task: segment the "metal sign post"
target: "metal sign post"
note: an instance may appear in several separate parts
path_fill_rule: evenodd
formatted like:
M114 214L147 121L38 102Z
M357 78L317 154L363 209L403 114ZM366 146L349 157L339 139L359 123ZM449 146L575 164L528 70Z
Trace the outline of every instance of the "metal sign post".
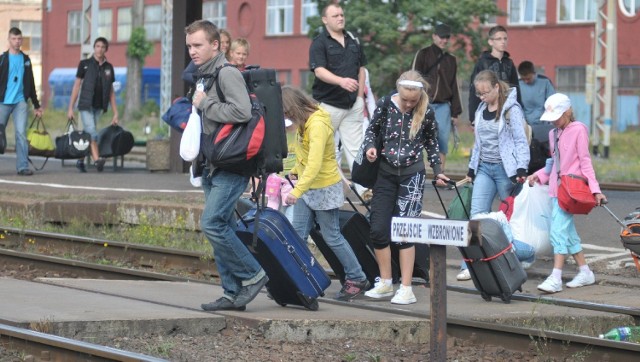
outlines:
M474 221L393 217L391 227L391 241L396 242L403 242L422 243L430 245L430 322L431 326L430 343L430 361L446 361L447 324L446 275L446 246L464 247L468 246L472 236L478 234L478 223Z

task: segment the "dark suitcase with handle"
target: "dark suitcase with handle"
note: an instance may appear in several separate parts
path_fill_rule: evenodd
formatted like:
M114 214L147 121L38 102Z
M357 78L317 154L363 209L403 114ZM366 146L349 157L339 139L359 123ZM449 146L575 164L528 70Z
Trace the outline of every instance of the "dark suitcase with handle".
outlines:
M369 237L370 227L369 223L364 215L354 211L340 210L340 228L343 235L356 256L369 282L373 285L377 276L379 276L379 268L375 257L375 253ZM345 274L343 265L332 250L327 244L320 231L317 225L310 232L311 237L331 268L343 284L345 280Z
M482 241L473 239L468 247L460 247L459 249L469 269L475 287L486 301L491 301L492 297L499 297L504 303L510 303L512 295L515 291L522 291L522 285L527 281L527 275L516 255L499 222L492 219L478 219Z
M516 255L511 243L507 238L502 227L497 220L488 219L478 219L481 238L472 238L469 246L458 248L466 263L475 286L484 300L491 301L492 297L499 297L504 303L510 303L514 291L522 291L522 285L527 281L527 275ZM434 180L433 184L441 204L448 219L448 213ZM457 194L457 198L461 198L455 182L450 182Z
M269 208L259 209L250 209L238 222L236 233L262 266L270 280L266 286L271 297L279 304L283 306L290 304L299 305L311 310L318 310L317 298L324 295L324 291L331 283L327 274L311 253L305 243L297 234L287 219L281 212ZM254 244L254 231L257 226L257 237Z

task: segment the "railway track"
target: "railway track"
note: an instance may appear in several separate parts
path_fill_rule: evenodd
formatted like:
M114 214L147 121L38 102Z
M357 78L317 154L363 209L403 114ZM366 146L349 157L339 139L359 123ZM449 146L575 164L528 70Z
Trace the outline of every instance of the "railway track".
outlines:
M447 323L449 336L478 343L506 346L510 349L525 352L531 349L531 344L543 344L549 355L589 353L584 361L619 361L636 359L640 352L640 344L609 341L592 337L523 327L454 318L449 317ZM208 268L205 274L211 276L217 275L213 261L203 258L202 254L155 247L49 233L4 229L8 232L0 242L0 247L15 247L26 242L33 248L64 254L71 248L75 252L82 250L82 254L106 256L105 248L110 249L108 257L124 260L141 260L142 269L164 269L179 270L181 265L192 269L200 265ZM86 278L151 280L207 282L201 278L193 278L194 273L181 273L185 275L170 275L163 272L119 267L110 265L103 265L81 261L4 249L0 249L0 262L5 265L29 265L40 270L65 271ZM512 299L526 302L551 304L573 308L630 316L636 320L640 321L640 309L606 304L524 294L515 294ZM427 311L410 311L365 304L339 302L328 298L322 298L321 302L343 305L350 308L359 308L374 312L396 314L420 318L430 318ZM446 288L451 292L478 294L473 288L450 285Z
M21 328L0 324L0 345L8 350L15 351L20 351L21 357L19 360L30 361L86 361L99 362L103 361L144 362L159 362L165 360L141 354L116 349L48 334Z

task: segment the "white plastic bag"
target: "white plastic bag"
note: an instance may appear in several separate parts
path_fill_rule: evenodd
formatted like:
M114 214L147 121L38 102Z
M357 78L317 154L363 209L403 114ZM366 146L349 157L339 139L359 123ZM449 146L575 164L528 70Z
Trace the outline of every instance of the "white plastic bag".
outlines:
M532 188L525 184L521 191L514 199L513 213L510 220L510 223L514 238L530 245L536 250L536 256L548 256L553 254L549 236L551 220L551 199L548 193L548 185L541 185L536 183Z
M200 117L195 106L192 106L192 111L181 138L180 147L180 155L183 160L189 162L195 160L200 151L200 145L202 129Z

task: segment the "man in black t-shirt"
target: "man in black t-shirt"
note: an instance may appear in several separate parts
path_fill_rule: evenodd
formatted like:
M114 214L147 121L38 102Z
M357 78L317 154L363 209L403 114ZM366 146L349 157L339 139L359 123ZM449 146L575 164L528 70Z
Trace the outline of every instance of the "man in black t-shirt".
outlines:
M322 20L325 26L322 32L314 38L309 51L309 57L310 69L316 74L312 89L313 98L330 114L334 131L339 132L344 153L350 169L363 140L364 88L366 58L358 41L351 33L345 30L345 19L343 11L339 4L334 3L325 7L322 12ZM366 190L357 184L357 191L361 194Z
M118 112L115 95L112 85L115 80L114 68L106 59L105 54L108 49L108 41L101 36L94 41L94 54L90 59L80 60L68 108L68 118L74 118L74 107L77 100L84 131L90 134L92 139L90 146L92 158L99 173L104 169L105 160L99 157L97 141L98 135L96 128L97 122L102 114L107 111L110 102L113 110L112 126L118 124ZM84 160L78 160L76 166L80 172L86 172Z

